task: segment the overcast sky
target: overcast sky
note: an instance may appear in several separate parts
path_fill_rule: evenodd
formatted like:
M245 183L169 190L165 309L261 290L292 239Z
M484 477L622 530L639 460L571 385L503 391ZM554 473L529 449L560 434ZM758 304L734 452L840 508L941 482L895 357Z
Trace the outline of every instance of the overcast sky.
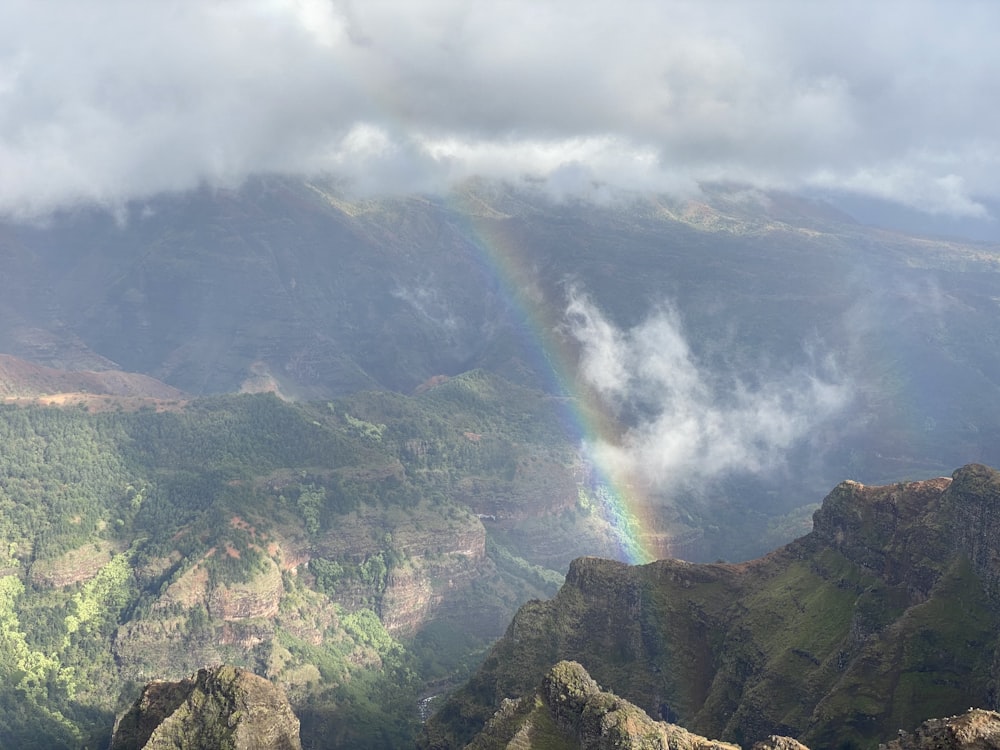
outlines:
M473 173L510 179L544 178L556 192L588 191L595 182L624 187L686 190L704 180L737 180L769 187L846 189L950 216L983 217L983 203L1000 199L1000 2L866 2L752 1L640 2L572 0L296 0L87 0L5 0L0 8L0 213L28 216L79 201L117 202L204 183L234 185L255 172L335 173L367 191L438 190Z

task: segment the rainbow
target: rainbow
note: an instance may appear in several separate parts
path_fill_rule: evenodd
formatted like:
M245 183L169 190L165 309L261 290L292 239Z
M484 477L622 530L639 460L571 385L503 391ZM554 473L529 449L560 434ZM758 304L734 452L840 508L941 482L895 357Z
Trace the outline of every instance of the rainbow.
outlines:
M483 208L474 204L475 197L453 195L448 201L449 207L462 222L487 268L494 277L508 306L518 318L527 350L535 353L549 392L559 394L566 413L566 422L579 441L584 462L589 469L581 491L594 503L613 530L623 561L641 565L670 555L668 536L655 532L651 503L639 483L600 458L595 446L612 439L617 427L604 406L589 390L574 377L576 354L567 338L559 333L563 311L552 307L538 292L530 257L520 242L500 222L487 220L483 215Z

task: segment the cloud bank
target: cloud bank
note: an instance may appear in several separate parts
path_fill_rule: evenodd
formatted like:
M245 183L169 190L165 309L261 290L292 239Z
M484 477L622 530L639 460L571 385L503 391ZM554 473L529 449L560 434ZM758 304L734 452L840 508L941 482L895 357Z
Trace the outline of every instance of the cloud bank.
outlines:
M805 350L801 368L751 384L760 371L742 371L746 363L730 362L725 374L699 363L689 347L677 313L667 307L627 331L614 326L585 295L572 292L567 309L568 329L581 346L580 375L611 409L639 417L616 444L600 443L592 448L603 464L656 487L683 480L715 477L734 472L764 473L782 469L789 452L849 404L849 389L830 361L818 361Z
M0 21L0 213L27 216L83 201L109 204L203 184L232 185L255 173L334 174L366 192L437 191L471 175L549 181L557 191L585 193L598 184L632 189L691 190L701 181L730 180L771 187L851 191L947 215L982 217L985 199L1000 199L998 114L1000 5L986 2L951 3L890 0L884 2L798 3L781 0L690 2L563 0L469 3L462 0L179 0L167 2L8 0Z

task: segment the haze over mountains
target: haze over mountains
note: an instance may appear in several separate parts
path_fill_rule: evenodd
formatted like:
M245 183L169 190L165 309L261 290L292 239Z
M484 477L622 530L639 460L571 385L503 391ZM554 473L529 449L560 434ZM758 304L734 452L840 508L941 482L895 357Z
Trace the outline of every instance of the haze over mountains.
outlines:
M3 230L0 350L39 364L73 370L121 370L149 375L189 395L269 390L291 399L329 398L375 387L409 393L435 378L479 368L568 399L567 440L587 439L598 461L627 480L652 507L677 504L679 496L696 518L720 509L757 518L760 526L817 499L844 475L875 482L940 473L967 461L997 462L1000 410L996 257L989 245L911 236L866 227L820 202L733 186L706 187L702 201L649 196L607 203L553 202L540 193L482 181L470 183L446 199L350 200L330 185L289 178L259 178L237 191L205 190L134 204L119 221L100 211L69 211L37 226L9 224ZM689 554L745 557L762 551L724 536Z

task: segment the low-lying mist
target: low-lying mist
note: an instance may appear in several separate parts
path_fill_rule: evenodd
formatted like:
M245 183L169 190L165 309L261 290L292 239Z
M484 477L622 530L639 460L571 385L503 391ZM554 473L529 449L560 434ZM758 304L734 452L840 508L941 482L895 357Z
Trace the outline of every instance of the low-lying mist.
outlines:
M783 370L735 352L712 357L711 365L696 355L689 344L680 313L668 303L661 304L640 323L626 330L615 325L586 294L576 289L569 294L566 312L568 330L580 346L580 377L614 415L626 418L629 425L615 441L605 439L594 446L595 456L613 471L624 473L655 488L678 480L701 481L733 473L763 474L786 471L789 453L804 446L815 452L827 447L818 435L822 427L844 412L850 403L852 388L831 354L821 354L819 345L803 343L799 364Z

